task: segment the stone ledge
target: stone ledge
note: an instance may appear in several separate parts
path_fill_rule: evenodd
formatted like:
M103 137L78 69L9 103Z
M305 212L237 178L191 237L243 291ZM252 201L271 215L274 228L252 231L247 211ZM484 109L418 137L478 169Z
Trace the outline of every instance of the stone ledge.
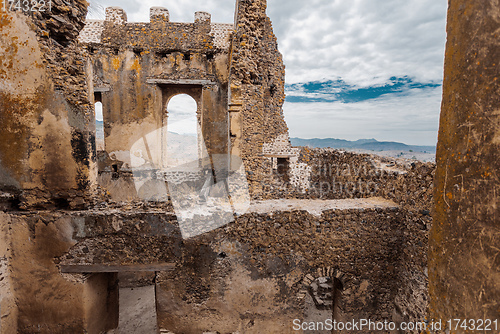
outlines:
M107 273L130 272L151 272L170 271L175 269L175 263L159 263L157 264L129 265L106 265L102 264L82 265L75 265L69 264L60 266L62 273Z
M211 85L216 85L216 82L215 82L208 80L203 80L181 79L177 80L165 79L148 79L145 81L149 84L164 84L185 85L200 85L204 86Z
M289 199L269 200L257 201L252 203L248 212L262 214L277 212L300 210L306 211L315 216L320 216L324 211L331 210L367 209L391 209L400 207L397 204L390 200L379 197L373 197L371 198L348 199L332 200L313 200Z

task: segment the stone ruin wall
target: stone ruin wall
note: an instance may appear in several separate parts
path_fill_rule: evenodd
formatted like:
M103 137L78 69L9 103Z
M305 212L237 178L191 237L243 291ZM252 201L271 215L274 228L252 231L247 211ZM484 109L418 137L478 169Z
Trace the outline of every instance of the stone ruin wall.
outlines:
M78 37L90 55L91 65L86 69L93 80L93 88L103 105L104 127L104 150L98 152L99 184L108 191L113 201L139 201L144 199L144 191L136 189L132 172L138 166L131 166L132 149L140 140L147 140L153 154L146 159L148 164L157 168L163 164L164 154L160 140L166 131L168 120L166 108L170 99L177 94L187 94L197 102L196 116L201 127L199 138L210 154L228 154L228 122L227 107L230 40L235 24L212 23L210 14L196 11L193 23L170 22L168 9L158 7L150 8L150 21L142 23L129 23L125 12L119 7L108 7L106 11L106 19L102 21L89 21Z
M102 34L104 31L106 21L111 21L121 25L127 23L127 20L115 13L121 12L121 15L127 15L118 7L112 8L111 6L108 10L108 17L104 20L86 20L84 29L80 33L78 38L80 42L87 44L90 43L94 43L98 44L102 42ZM212 23L210 15L208 13L198 12L195 17L195 21L210 21L210 36L214 38L208 46L212 45L214 50L227 50L230 45L230 36L234 29L234 24L216 23ZM168 9L160 7L152 7L150 10L150 23L170 25L170 18ZM179 23L180 26L188 27L189 23ZM142 26L146 26L145 22ZM147 47L151 46L149 43Z
M280 137L285 136L288 141L288 129L285 122L282 107L285 98L284 91L285 69L283 63L282 56L277 47L277 40L272 29L272 24L266 13L267 2L262 0L253 1L243 0L238 2L238 7L235 25L236 29L232 42L230 81L230 106L232 154L241 156L246 164L246 169L252 172L248 177L250 184L250 190L254 197L262 196L262 183L269 182L266 176L271 168L270 159L264 157L264 145L271 145ZM273 152L275 156L279 152Z
M95 193L91 201L85 202L83 197L74 204L72 194L53 201L54 209L70 209L51 211L49 196L39 212L15 211L26 206L5 205L1 220L5 248L1 249L3 285L2 330L23 333L66 333L86 330L95 333L116 327L113 277L105 274L83 275L60 274L61 266L75 264L140 265L161 261L173 263L175 271L159 271L156 278L159 327L179 332L196 333L206 331L235 332L244 328L247 333L277 332L282 334L292 330L286 324L293 318L313 319L318 314L340 318L404 319L420 317L426 304L421 291L425 285L420 266L425 260L421 247L414 248L415 240L424 241L426 235L415 231L425 225L418 214L395 208L333 210L315 214L303 211L245 214L228 226L189 240L181 239L172 207L143 203L115 204ZM63 40L65 28L74 31L57 19L28 18L18 14L13 15L15 23L33 20L35 28L56 23L55 34L35 39L49 55L39 54L51 67L75 76L64 77L65 82L88 83L90 87L62 85L61 78L52 73L55 87L66 90L66 113L59 116L60 122L84 126L88 145L93 140L92 88L106 88L106 71L94 71L96 60L126 71L130 61L133 67L139 50L142 55L139 64L148 77L154 70L158 49L149 50L154 32L170 27L182 34L185 29L199 29L209 41L208 45L190 41L191 60L196 58L196 49L202 54L214 49L214 57L232 57L226 80L230 90L229 109L231 120L232 153L244 157L255 194L262 199L275 177L271 173L276 156L290 158L292 179L305 188L316 182L314 166L322 161L335 164L340 162L326 156L313 158L299 149L290 147L281 108L283 101L283 66L269 19L265 15L265 2L240 1L236 32L231 39L233 50L218 49L216 35L210 37L206 14L193 24L169 23L165 10L152 9L152 22L143 24L126 24L125 14L116 9L109 11L108 21L90 24L80 37L87 43L85 48L75 43L76 33L68 33L71 39ZM325 276L342 281L343 291L334 308L318 309L307 291L314 281ZM168 72L176 79L194 79L180 54L169 54L166 61L188 71L169 72L174 66L157 67ZM70 146L89 160L88 185L96 184L93 149L81 150L80 146ZM111 120L114 127L146 118L148 108L144 108L136 115L129 113ZM204 73L224 86L221 66L209 66L201 61ZM404 274L417 267L415 295L409 297L402 291L409 283ZM137 46L119 42L122 34L145 37L135 39ZM76 166L87 162L74 152L66 156L74 157ZM309 193L292 188L300 198L314 198ZM277 197L290 197L286 185ZM62 143L77 143L68 133ZM228 26L217 26L214 35L226 30ZM63 44L75 53L68 56L62 48ZM86 206L93 206L88 211L72 211ZM54 9L56 14L65 12L63 6ZM63 69L67 63L82 67ZM58 175L66 176L66 169L58 169ZM2 156L2 168L9 167ZM222 321L212 322L215 314ZM350 156L348 162L356 161L356 156ZM302 166L296 174L293 166ZM108 130L108 146L112 136ZM2 108L2 118L8 115ZM279 176L275 184L281 187ZM81 114L70 114L79 109Z
M11 274L18 281L13 290L18 301L17 306L22 316L20 333L32 333L32 328L43 328L46 333L63 333L88 326L83 307L95 307L93 317L100 319L113 309L99 311L98 307L107 304L105 295L84 303L85 291L95 293L93 287L100 274L81 278L59 274L59 265L80 264L104 264L131 265L166 262L175 264L174 272L157 272L155 283L160 327L176 333L200 333L207 331L233 333L244 328L246 333L291 333L291 320L297 318L315 321L314 314L319 312L323 318L334 316L336 320L368 318L376 320L392 319L396 321L419 319L425 314L426 298L425 247L427 225L421 225L422 214L396 208L328 210L319 215L303 211L278 212L266 214L248 213L227 226L201 236L187 240L181 239L174 214L134 208L120 208L119 214L110 210L50 213L9 213L1 217L5 227L12 229L11 246L16 252L10 257ZM309 289L311 282L321 277L338 277L344 286L334 310L317 308L310 298ZM61 301L66 301L66 314L59 314ZM34 265L27 267L23 264L34 261ZM30 287L36 288L39 292L34 294Z
M93 107L90 102L85 69L86 57L75 39L82 28L86 10L86 1L71 1L71 6L55 6L51 13L32 12L31 17L16 12L10 13L0 12L2 62L0 68L0 79L2 83L0 90L0 121L4 128L0 145L0 190L7 193L1 197L14 201L21 208L54 207L61 204L83 208L90 199L95 183L95 172Z
M437 152L437 165L434 198L435 211L434 216L435 222L431 231L429 260L429 276L431 280L429 290L431 296L430 315L444 321L457 318L480 319L500 319L500 258L498 246L500 242L500 204L499 200L500 186L499 172L500 168L499 144L500 140L500 126L498 97L500 93L500 84L498 80L500 50L498 36L500 4L495 1L467 1L459 0L450 2L448 7L447 40L444 73L443 96Z
M291 319L297 318L314 321L331 316L336 319L421 320L427 312L427 253L434 169L432 164L394 165L388 160L377 166L366 156L328 150L290 149L286 144L286 126L279 116L282 101L283 69L269 21L264 15L265 1L243 1L239 2L236 34L232 39L231 65L228 77L230 127L233 152L245 157L254 193L260 198L366 198L362 192L321 191L321 183L332 183L331 166L337 182L376 183L378 187L375 194L394 201L398 206L373 209L338 209L312 214L308 210L245 214L232 223L202 236L186 240L180 237L178 224L171 209L147 203L112 203L94 191L97 173L92 137L94 133L91 88L85 83L94 81L85 71L88 59L82 46L75 41L82 26L86 3L74 0L71 7L55 4L53 12L29 17L19 13L0 13L0 48L6 56L0 64L0 118L4 127L0 148L1 213L0 218L0 332L5 333L60 333L83 332L96 333L116 327L116 277L107 274L79 275L61 273L61 266L75 264L137 265L167 261L174 264L174 271L158 271L156 277L158 326L173 332L198 333L206 331L258 333L291 333ZM468 222L476 211L481 214L488 234L483 237L485 257L495 254L490 246L495 244L495 205L484 204L484 198L494 200L493 192L481 193L498 185L491 173L482 175L486 188L464 182L464 188L472 190L476 197L443 196L450 176L480 162L453 156L446 148L454 133L444 118L442 123L436 187L437 220L443 224L431 234L431 312L438 317L455 316L460 304L472 312L481 301L464 305L456 295L442 307L451 285L470 292L486 283L495 283L495 268L480 272L487 280L460 280L460 268L443 266L459 245L471 250L476 248L453 237L468 226L463 222L456 224L455 213L464 211ZM326 276L340 281L342 288L331 308L317 307L310 294L314 282ZM285 153L302 171L297 178L307 191L298 191L273 174L273 157ZM497 291L488 284L487 306L495 307ZM495 157L488 155L483 167L495 171ZM475 5L470 8L480 14L475 18L489 17ZM482 143L474 142L470 149L485 149ZM484 92L494 88L489 83L477 89ZM450 28L461 21L451 14ZM495 152L495 135L491 135L491 151ZM449 276L440 276L439 268L445 268ZM457 168L447 169L448 158ZM155 10L159 17L165 18L165 11ZM490 125L481 123L485 131L491 131ZM476 102L488 104L492 101L486 98ZM261 78L256 73L270 73ZM493 317L497 311L488 309ZM452 61L448 52L447 65ZM452 105L445 99L444 106Z
M273 157L281 156L286 149L287 158L297 159L297 150L291 149L282 109L284 98L284 68L270 21L265 14L265 3L240 1L238 5L236 24L211 23L209 13L196 12L194 23L182 23L170 22L167 9L155 7L150 10L150 23L128 23L126 13L119 8L108 8L106 21L89 21L79 37L91 52L94 89L102 95L105 129L105 147L106 155L99 158L99 184L111 190L111 196L116 200L137 200L130 174L129 150L136 140L162 126L164 119L162 112L169 98L177 93L188 93L198 102L198 119L202 125L203 139L210 153L226 152L242 158L249 173L250 191L256 199L262 195L260 185L268 179L267 171L272 165ZM304 188L303 169L308 167L291 163L294 184ZM191 92L180 86L179 85L202 82L203 92ZM111 178L112 165L119 166L120 176L118 180ZM229 121L229 133L226 125Z
M129 153L135 142L167 125L166 106L170 98L179 93L187 94L194 98L198 104L197 117L202 127L203 139L210 153L227 153L227 71L229 41L230 25L211 24L209 13L196 12L194 23L169 22L168 10L157 7L150 8L150 23L128 23L126 14L121 8L111 7L107 10L106 21L92 21L81 33L79 39L86 44L92 63L91 71L94 81L94 90L100 94L103 103L105 152L120 166L120 170L131 171Z

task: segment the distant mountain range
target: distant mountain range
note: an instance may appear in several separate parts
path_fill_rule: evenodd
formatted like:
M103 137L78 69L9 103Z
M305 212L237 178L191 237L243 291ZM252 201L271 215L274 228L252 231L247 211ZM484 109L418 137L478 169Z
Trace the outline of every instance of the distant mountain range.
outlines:
M355 149L375 151L411 151L415 152L436 153L436 146L421 146L409 145L397 142L378 141L375 139L362 139L355 141L351 141L340 139L329 138L321 139L316 138L312 139L290 138L291 142L293 146L303 146L319 148L326 148L328 147L336 149L347 149L345 150Z
M377 151L385 151L416 152L428 153L435 154L436 150L436 146L423 146L409 145L398 142L378 141L375 139L362 139L354 141L350 141L341 139L328 138L322 139L316 138L312 139L292 138L290 139L292 146L304 146L318 148L326 148L328 147L336 149L356 150ZM97 121L97 138L104 138L103 127L103 121ZM177 144L178 138L184 137L183 136L172 133L174 140ZM182 140L191 144L191 138L188 136Z

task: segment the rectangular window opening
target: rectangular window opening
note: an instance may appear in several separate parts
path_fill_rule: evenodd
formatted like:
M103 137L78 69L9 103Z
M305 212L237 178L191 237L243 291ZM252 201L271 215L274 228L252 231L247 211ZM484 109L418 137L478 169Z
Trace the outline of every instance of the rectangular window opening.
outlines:
M289 179L289 158L277 158L277 170L278 174L284 181L288 181Z

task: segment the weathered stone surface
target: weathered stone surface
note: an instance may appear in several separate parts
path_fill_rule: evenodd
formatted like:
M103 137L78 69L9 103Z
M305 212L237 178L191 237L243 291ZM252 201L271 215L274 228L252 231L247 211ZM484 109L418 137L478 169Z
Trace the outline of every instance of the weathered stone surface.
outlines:
M196 12L194 23L169 22L168 10L153 8L150 23L127 23L125 11L116 7L107 8L106 21L90 21L80 35L80 40L86 44L92 63L87 73L93 77L94 90L99 93L103 104L105 143L105 150L121 170L130 170L130 162L125 157L135 142L166 126L168 122L168 111L166 107L171 97L182 93L190 95L198 103L197 117L202 133L199 137L206 146L209 154L232 154L242 158L246 168L254 171L250 180L250 191L258 197L261 192L261 185L269 158L262 158L264 144L271 144L281 135L288 144L288 133L282 111L284 99L284 67L270 21L265 12L266 1L238 1L235 25L211 23L209 13ZM152 163L156 166L161 165L161 161L153 153ZM136 194L121 194L120 198L134 198ZM158 150L159 143L149 143L153 150ZM115 187L108 182L107 186Z
M57 270L58 264L80 263L133 264L167 262L176 264L175 271L159 273L156 278L157 290L158 320L162 327L175 332L193 333L208 329L221 332L234 332L243 326L250 333L272 332L277 333L292 333L291 320L301 318L308 307L316 308L315 304L305 304L301 294L319 277L342 277L343 289L335 305L341 309L344 317L357 319L365 317L382 320L387 313L394 320L420 318L427 301L410 298L407 293L411 280L414 295L425 293L425 246L426 232L413 225L411 213L395 209L349 209L324 211L321 216L314 216L302 211L244 215L228 226L189 240L182 240L173 215L130 212L115 212L19 213L8 216L15 235L13 248L16 255L10 260L20 313L25 315L23 324L36 324L53 331L55 322L76 328L75 318L84 327L88 318L82 308L102 306L97 298L89 304L88 295L98 297L97 292L108 286L113 279L94 275L84 280L68 275L61 277ZM56 301L67 301L67 312L75 312L70 318L58 312ZM36 270L32 271L25 264L34 258ZM34 308L44 306L43 316L38 313ZM19 240L32 240L27 244L21 245ZM31 287L39 290L31 293Z
M6 281L0 287L19 301L2 321L4 327L17 325L20 333L44 332L49 333L83 332L98 333L118 326L117 276L112 273L62 274L59 265L135 266L174 263L176 269L146 276L156 284L158 325L162 328L185 333L213 332L292 333L292 319L332 311L336 317L406 320L422 318L427 304L425 272L427 227L431 218L418 212L430 209L424 205L432 180L432 165L403 168L408 177L397 173L357 175L343 173L338 182L371 181L381 185L376 194L393 201L376 209L365 205L324 210L328 202L315 206L314 215L288 207L275 212L246 213L232 223L194 238L183 240L171 203L151 196L141 197L160 185L157 180L138 192L125 157L134 141L164 125L164 106L173 95L186 92L197 100L204 139L210 152L231 153L243 157L254 199L284 198L323 199L363 198L367 195L328 192L316 193L306 187L332 179L320 169L346 163L354 169L369 164L369 171L377 169L370 157L327 151L291 148L281 108L284 98L284 68L270 22L265 13L265 1L239 1L235 33L209 22L209 16L199 12L195 23L184 24L172 23L164 10L154 10L150 23L127 23L126 14L118 8L109 8L106 22L88 24L84 31L85 50L73 41L73 28L80 29L82 25L66 15L62 7L46 18L9 14L31 36L29 40L37 52L29 66L49 94L57 86L56 98L32 102L41 108L31 115L26 107L16 109L4 99L0 117L13 124L28 120L27 131L7 131L2 137L17 144L15 155L2 155L2 208L9 213L2 216L2 237L11 248L2 251L1 269ZM91 191L95 182L92 105L95 92L104 105L106 152L99 153L99 182L102 190ZM312 283L320 279L332 282L337 292L321 296L327 311L310 295ZM33 154L32 149L45 150L58 147L55 154ZM23 81L17 83L24 91L37 90ZM61 106L57 113L45 109L55 104ZM11 148L0 145L0 153L10 152ZM82 164L88 167L82 175L79 168ZM291 168L286 178L272 172L286 173ZM31 177L32 188L25 182Z
M232 144L232 154L241 156L246 165L246 169L254 173L248 176L251 193L258 197L262 195L262 184L266 179L265 175L271 167L269 159L262 156L264 145L273 143L281 135L285 135L288 139L288 129L284 121L282 106L285 98L284 89L285 70L281 54L278 49L277 40L273 32L271 21L266 14L267 1L263 0L250 1L246 0L237 0L236 30L232 40L232 47L230 77L230 88L231 92L230 111L231 117L234 121L231 128Z
M450 319L500 319L500 286L499 225L500 209L498 197L500 190L498 175L500 168L500 130L498 97L500 93L500 85L498 81L500 49L498 33L500 6L496 1L458 1L449 2L443 97L437 153L437 166L434 198L436 209L434 215L435 222L431 231L429 274L431 301L430 308L431 316L446 321Z
M62 277L53 258L63 255L75 242L72 237L72 232L71 220L64 217L36 214L30 217L1 214L0 219L3 233L6 228L9 232L1 235L8 238L5 245L9 247L8 266L9 275L5 278L11 286L7 293L2 292L2 333L70 333L83 332L86 328L91 332L98 333L103 330L113 328L107 325L106 307L108 295L107 287L102 289L104 282L96 284L100 277L93 277L81 285ZM9 303L12 297L15 297L15 304Z
M74 1L74 8L54 4L52 11L43 13L33 11L31 17L21 12L0 12L0 49L3 55L0 65L0 120L5 130L1 133L0 148L0 159L2 175L7 177L0 180L0 188L20 196L21 207L40 207L60 204L59 198L67 196L76 196L88 198L95 182L95 169L92 142L95 130L92 121L92 107L89 100L84 67L84 57L75 39L83 24L87 3L83 1Z
M10 217L0 211L0 333L16 333L18 326L18 308L15 302L15 296L12 278L12 269L11 265L12 255L12 232L10 227L11 221Z
M170 23L167 9L152 8L150 23L128 23L125 11L109 7L105 22L88 22L77 44L76 37L84 23L86 1L73 1L71 7L54 0L53 13L0 13L0 47L5 57L0 60L0 119L4 128L0 136L0 210L7 212L0 214L0 317L2 333L97 333L118 327L118 276L114 273L62 274L59 265L119 266L125 268L162 268L173 262L175 270L127 277L127 287L155 283L158 326L175 333L199 333L203 332L292 333L292 319L316 319L329 315L338 320L365 319L421 322L428 307L427 249L433 209L432 197L434 172L436 209L430 253L431 315L440 319L498 317L497 197L498 139L495 103L498 45L496 36L498 7L496 3L450 2L449 31L437 172L433 164L403 162L327 149L291 148L281 108L284 98L284 69L264 0L238 0L235 26L211 23L209 13L197 12L193 23ZM147 170L142 172L151 179L144 189L135 190L134 175L126 160L133 142L164 125L164 107L172 96L186 92L197 101L203 136L210 153L229 153L243 157L253 200L315 201L314 207L298 210L290 204L278 211L261 209L238 216L234 222L193 238L183 239L169 196L155 198L155 189L166 185ZM106 152L99 153L100 188L96 187L95 129L92 105L96 96L104 102ZM325 208L333 200L369 201L372 196L380 196L387 205Z

